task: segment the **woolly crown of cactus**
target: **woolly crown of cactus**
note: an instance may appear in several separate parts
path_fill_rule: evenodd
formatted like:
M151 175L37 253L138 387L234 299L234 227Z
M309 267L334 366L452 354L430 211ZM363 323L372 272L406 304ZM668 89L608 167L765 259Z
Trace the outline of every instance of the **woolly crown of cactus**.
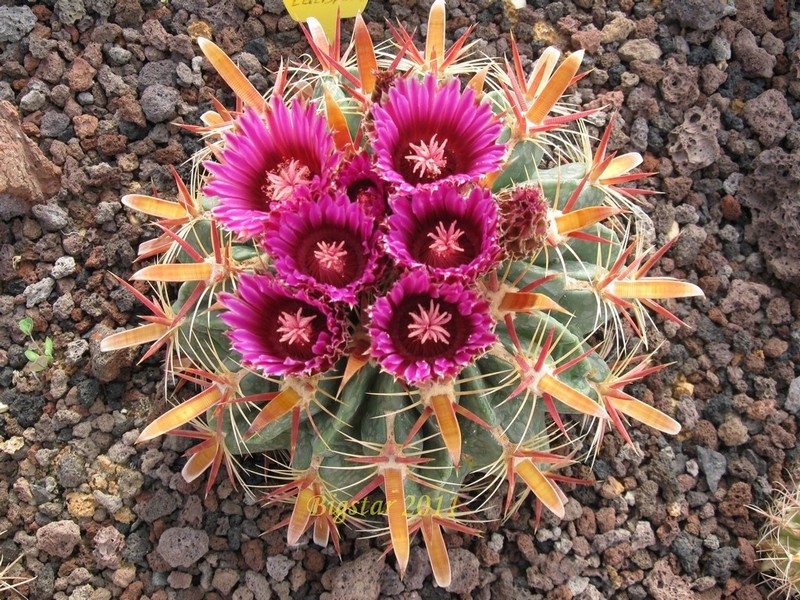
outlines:
M670 245L655 250L633 236L635 225L647 220L637 197L650 192L627 185L650 174L634 172L643 159L636 153L617 155L608 149L611 121L592 152L587 120L597 111L577 111L560 99L581 76L582 51L566 56L548 47L526 73L516 45L506 63L473 54L468 33L446 48L444 1L432 5L424 51L402 27L392 28L396 39L374 47L363 18L356 17L351 50L343 54L338 37L331 43L313 18L304 29L315 58L281 71L265 99L212 41L199 39L203 53L237 95L235 108L218 103L191 129L203 135L208 147L195 157L191 189L176 175L177 200L134 193L122 198L126 206L157 219L160 236L141 245L140 258L154 261L132 275L139 287L122 282L150 311L143 324L105 338L104 351L149 344L143 360L164 349L168 380L190 383L172 398L175 406L143 429L140 442L165 434L194 438L182 475L192 481L207 472L207 493L223 465L232 482L253 483L242 456L269 452L264 502L292 504L287 523L289 544L298 544L309 529L315 543L339 546L340 526L385 533L402 574L407 567L412 536L421 531L437 585L447 586L452 578L442 530L478 534L490 500L506 482L504 506L508 515L531 493L538 516L543 508L563 518L566 497L560 486L585 483L562 470L593 453L611 428L632 444L627 428L632 420L671 435L681 428L670 416L626 392L626 387L660 369L646 349L653 313L681 322L661 301L702 295L692 283L647 274Z

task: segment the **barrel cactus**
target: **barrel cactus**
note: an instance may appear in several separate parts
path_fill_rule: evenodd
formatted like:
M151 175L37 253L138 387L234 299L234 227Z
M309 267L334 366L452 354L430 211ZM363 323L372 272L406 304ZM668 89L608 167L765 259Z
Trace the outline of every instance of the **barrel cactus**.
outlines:
M446 48L444 1L432 5L424 50L402 26L392 27L395 39L375 47L362 17L356 17L352 44L343 53L339 38L330 42L313 18L304 29L315 57L277 72L273 89L264 98L211 40L198 39L201 50L238 97L236 108L218 103L192 129L205 136L207 148L193 159L192 185L186 186L175 172L179 197L174 201L144 194L125 195L124 205L157 219L158 237L141 245L139 257L156 259L133 275L138 287L121 281L150 311L143 325L108 336L101 346L108 351L148 343L145 359L165 348L168 380L196 387L141 432L140 442L168 433L197 439L182 472L189 481L208 471L208 492L223 463L232 482L242 481L242 455L269 453L265 501L294 503L287 522L289 545L311 529L314 543L339 545L339 525L386 533L402 574L407 567L412 536L421 531L437 584L450 584L450 569L442 529L470 533L504 483L506 512L531 492L538 507L563 517L566 498L558 484L579 482L559 470L596 449L608 428L615 428L629 443L628 418L673 435L681 428L674 419L625 391L625 387L658 370L646 348L652 312L681 323L659 300L701 295L694 284L647 274L669 246L653 249L636 232L649 222L637 197L650 192L626 185L650 174L635 172L642 156L609 152L610 123L593 151L588 125L596 110L581 111L561 101L565 90L581 78L582 51L566 56L549 47L526 73L516 47L504 64L473 52L467 34Z
M767 579L774 587L774 592L788 598L800 598L800 490L794 482L788 486L778 487L775 491L775 497L771 506L767 509L752 507L766 519L757 545L761 560L761 568Z

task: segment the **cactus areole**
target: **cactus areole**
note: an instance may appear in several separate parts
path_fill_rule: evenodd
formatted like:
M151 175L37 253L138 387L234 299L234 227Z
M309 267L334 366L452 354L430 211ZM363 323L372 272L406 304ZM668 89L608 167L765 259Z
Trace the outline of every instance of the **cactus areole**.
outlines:
M772 586L773 590L770 596L782 597L787 599L800 597L800 487L794 482L789 485L779 486L773 490L773 503L766 509L751 507L765 519L759 540L756 546L760 554L760 568L767 582Z
M702 295L697 285L647 273L668 248L652 249L635 237L636 226L648 221L637 198L650 191L628 185L650 174L636 172L641 156L609 152L608 144L613 118L595 145L587 127L606 118L561 102L564 92L580 79L581 51L565 57L549 47L526 72L515 44L510 60L501 62L476 54L465 36L445 48L444 1L436 0L424 51L402 27L392 28L396 39L374 47L362 17L356 17L352 47L345 53L311 20L305 30L314 56L301 65L281 69L269 94L264 98L216 45L200 38L200 48L237 96L235 108L217 102L193 130L203 135L208 147L194 157L192 185L186 186L176 172L177 200L133 193L122 199L127 206L156 219L160 236L141 245L139 258L152 260L131 278L151 285L152 295L121 281L151 312L140 326L106 337L103 350L146 345L145 359L164 349L168 380L183 383L171 409L144 428L140 442L165 434L195 438L182 474L188 481L207 473L207 493L223 465L233 483L245 483L241 456L269 452L265 502L291 502L287 541L296 545L310 529L315 544L339 543L341 526L385 532L402 574L408 564L410 540L420 530L438 586L450 585L450 567L442 529L474 534L494 494L500 494L507 514L530 492L537 505L563 518L566 498L559 485L581 483L562 469L597 449L607 429L616 429L629 444L630 419L672 435L681 428L670 416L629 394L625 387L658 370L646 348L654 313L681 323L660 301Z

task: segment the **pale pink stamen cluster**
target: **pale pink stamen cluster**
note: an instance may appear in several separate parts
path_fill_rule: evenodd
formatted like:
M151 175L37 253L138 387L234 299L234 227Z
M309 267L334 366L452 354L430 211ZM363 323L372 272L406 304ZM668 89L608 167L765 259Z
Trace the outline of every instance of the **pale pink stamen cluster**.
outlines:
M322 268L336 272L341 272L344 266L344 260L347 256L347 251L343 249L345 243L344 241L328 243L320 240L317 245L318 250L314 250L314 256L317 260Z
M282 343L286 342L291 345L299 343L309 343L312 331L311 324L315 317L314 315L308 316L303 316L302 311L299 307L295 315L288 312L283 312L279 315L278 320L281 326L276 331L283 336L278 340Z
M447 140L439 144L434 133L429 142L422 141L418 144L410 144L408 146L415 152L404 157L413 163L412 171L416 173L421 177L429 175L437 176L441 173L441 169L446 165L446 160L444 154L444 150L447 143Z
M443 326L452 320L452 315L447 312L440 312L441 308L439 304L431 300L428 309L424 309L422 305L418 305L418 312L409 314L413 321L408 327L409 331L409 338L420 338L420 342L423 344L430 340L436 343L448 343L451 334Z
M293 198L297 190L309 184L311 180L311 173L308 167L302 164L297 159L292 159L282 164L275 171L267 173L268 185L265 186L265 194L269 195L275 201L281 202L289 200Z
M434 241L429 246L430 250L440 255L445 255L457 252L463 252L465 249L458 244L459 238L464 235L464 231L456 228L456 221L451 222L447 230L440 220L434 232L430 232L426 235Z

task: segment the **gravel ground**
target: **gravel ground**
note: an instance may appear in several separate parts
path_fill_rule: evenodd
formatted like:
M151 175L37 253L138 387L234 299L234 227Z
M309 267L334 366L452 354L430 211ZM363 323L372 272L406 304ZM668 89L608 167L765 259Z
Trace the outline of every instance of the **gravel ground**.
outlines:
M287 514L279 509L263 510L221 479L206 499L199 481L186 485L180 475L184 442L171 439L132 446L148 415L162 407L157 359L136 367L137 353L100 354L99 339L134 320L139 307L109 274L130 275L137 245L154 233L123 208L118 199L133 190L175 192L167 164L180 164L201 146L198 138L179 129L174 123L197 124L212 94L232 107L231 95L192 42L199 35L211 36L246 69L256 87L265 91L282 58L306 52L306 43L277 0L56 0L37 4L0 0L0 389L0 499L0 556L7 562L22 554L21 569L37 576L28 596L39 599L348 598L445 598L450 594L434 586L423 549L413 547L409 571L402 581L375 541L343 540L342 559L309 543L288 549L281 531L266 533ZM684 234L661 265L663 272L699 283L707 297L673 305L690 328L666 325L661 359L675 364L637 388L636 393L674 412L684 431L672 440L635 426L632 435L643 451L640 457L609 435L594 466L573 473L599 482L573 491L562 523L546 516L535 532L530 504L502 526L490 526L481 539L447 535L454 575L450 595L477 598L755 599L765 596L753 546L761 520L744 505L767 503L772 485L800 472L798 445L800 328L800 298L800 15L789 0L598 0L533 1L519 12L504 9L500 1L448 2L450 39L475 22L477 48L491 55L507 54L512 31L527 60L552 42L565 49L585 48L592 71L573 94L585 104L621 109L611 146L642 151L654 187L666 193L649 199L658 242L679 226ZM366 11L374 39L385 36L385 18L424 30L428 1L371 2ZM35 341L53 340L55 361L34 375L23 352L33 344L17 326L25 315L33 317Z

